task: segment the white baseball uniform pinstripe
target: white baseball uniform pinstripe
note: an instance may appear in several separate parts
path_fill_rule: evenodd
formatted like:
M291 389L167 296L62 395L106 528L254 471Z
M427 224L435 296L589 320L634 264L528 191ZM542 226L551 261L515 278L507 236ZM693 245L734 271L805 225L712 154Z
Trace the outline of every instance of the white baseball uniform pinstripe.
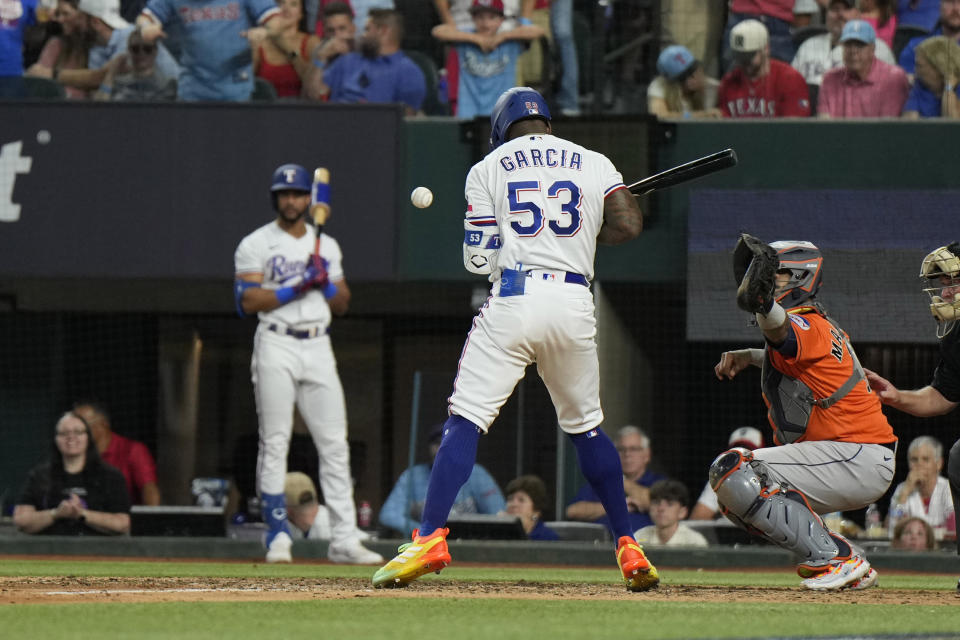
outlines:
M331 516L333 542L349 541L358 537L350 471L345 400L327 330L333 315L321 291L311 290L304 295L274 310L258 313L260 321L256 332L251 368L259 421L260 447L257 466L257 489L263 494L283 494L287 466L286 462L291 437L294 403L299 408L317 447L320 464L320 485ZM275 289L298 284L314 247L315 232L308 224L305 236L297 238L285 231L274 221L259 228L242 240L235 253L235 270L238 275L260 273L263 277L262 288ZM335 239L323 233L321 240L321 256L329 261L328 272L330 281L336 283L344 278L341 249ZM302 339L285 333L290 331L309 331L312 337Z
M449 405L450 411L469 420L486 431L530 363L537 362L537 370L551 394L561 428L568 433L586 432L603 421L599 398L599 369L595 342L596 326L592 294L585 283L592 279L597 235L603 222L604 197L624 184L621 175L605 156L550 134L519 137L500 146L472 168L466 180L467 219L498 226L502 242L496 269L491 273L492 295L475 318L461 357ZM501 297L501 273L504 268L528 271L522 295Z

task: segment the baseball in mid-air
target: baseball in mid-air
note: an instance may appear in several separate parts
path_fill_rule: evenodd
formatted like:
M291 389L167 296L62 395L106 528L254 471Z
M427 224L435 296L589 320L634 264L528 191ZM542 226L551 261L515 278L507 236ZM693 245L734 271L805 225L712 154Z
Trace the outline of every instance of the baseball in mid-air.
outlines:
M427 208L432 204L433 198L433 193L428 187L418 186L411 193L411 203L418 208Z

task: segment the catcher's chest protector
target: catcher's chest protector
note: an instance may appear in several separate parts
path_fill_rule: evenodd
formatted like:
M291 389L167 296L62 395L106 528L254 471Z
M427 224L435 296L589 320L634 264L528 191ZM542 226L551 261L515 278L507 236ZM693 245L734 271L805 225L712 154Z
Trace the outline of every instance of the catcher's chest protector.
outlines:
M761 377L761 383L763 396L768 406L768 415L773 428L775 440L779 445L795 442L805 433L814 406L827 410L846 395L866 376L849 340L835 322L827 316L823 316L836 330L838 334L844 336L844 345L851 357L852 365L852 373L844 383L827 398L819 399L815 398L812 391L804 382L791 377L776 369L771 362L769 345L765 346Z
M815 400L811 389L800 380L787 376L772 365L768 346L765 351L761 374L761 383L763 396L768 406L768 415L774 431L775 441L780 444L793 443L805 433Z

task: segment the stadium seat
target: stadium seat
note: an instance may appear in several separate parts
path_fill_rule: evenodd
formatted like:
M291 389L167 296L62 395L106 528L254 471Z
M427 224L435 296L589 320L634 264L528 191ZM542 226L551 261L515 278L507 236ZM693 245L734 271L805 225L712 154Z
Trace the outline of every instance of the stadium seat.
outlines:
M421 52L413 50L404 50L404 52L421 70L424 76L426 83L426 94L421 109L427 115L449 115L448 106L440 101L438 95L438 74L437 65L431 57Z
M271 102L277 100L277 94L273 85L268 81L259 77L255 77L254 82L254 88L251 97L251 101L260 101Z
M24 98L29 99L59 100L65 98L65 90L63 86L54 80L40 77L23 76Z
M902 24L896 27L892 49L895 59L898 60L901 52L911 39L929 35L929 31L922 27L914 25Z

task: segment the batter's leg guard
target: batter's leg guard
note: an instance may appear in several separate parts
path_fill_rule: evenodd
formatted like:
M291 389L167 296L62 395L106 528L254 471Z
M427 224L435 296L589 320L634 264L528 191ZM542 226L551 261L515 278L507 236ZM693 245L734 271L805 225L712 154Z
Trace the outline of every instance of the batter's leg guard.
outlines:
M840 552L836 538L827 530L821 519L810 507L803 493L795 489L788 489L768 483L763 460L754 460L752 452L743 448L734 448L723 453L715 459L710 468L710 483L716 493L723 512L730 520L754 534L758 534L775 544L794 553L800 564L814 568L827 566Z

